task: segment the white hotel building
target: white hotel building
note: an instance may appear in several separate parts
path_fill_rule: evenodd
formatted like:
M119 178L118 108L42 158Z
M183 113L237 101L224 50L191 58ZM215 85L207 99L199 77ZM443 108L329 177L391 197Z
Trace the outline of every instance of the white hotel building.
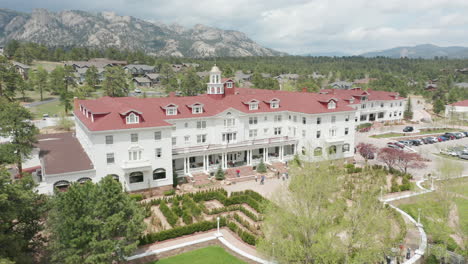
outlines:
M118 98L104 97L93 100L75 100L75 114L76 132L67 136L57 134L41 136L39 143L41 154L42 177L39 190L50 194L54 187L65 186L74 181L91 180L95 182L110 174L120 181L128 192L172 185L173 173L189 177L194 174L214 172L220 166L224 169L243 166L254 166L262 160L266 163L289 161L296 153L303 159L314 161L326 159L337 159L354 157L355 126L363 122L397 120L402 118L405 99L391 92L352 90L324 90L318 93L276 91L235 87L232 79L221 79L221 71L215 66L211 71L206 94L188 97L142 98L128 97Z

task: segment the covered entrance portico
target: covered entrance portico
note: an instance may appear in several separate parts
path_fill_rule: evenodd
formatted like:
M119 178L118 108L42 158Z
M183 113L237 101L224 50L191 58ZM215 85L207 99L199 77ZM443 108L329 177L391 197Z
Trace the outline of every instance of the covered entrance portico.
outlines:
M232 145L230 145L228 149L225 145L208 147L202 151L199 149L184 149L184 151L178 150L173 150L174 157L173 162L173 166L174 170L179 176L190 175L201 172L207 173L216 171L220 167L224 170L230 168L234 168L244 166L253 166L259 164L262 159L264 163L278 162L284 162L292 159L297 149L297 140L284 140L286 141L273 142L270 144L252 144L252 141L248 143Z

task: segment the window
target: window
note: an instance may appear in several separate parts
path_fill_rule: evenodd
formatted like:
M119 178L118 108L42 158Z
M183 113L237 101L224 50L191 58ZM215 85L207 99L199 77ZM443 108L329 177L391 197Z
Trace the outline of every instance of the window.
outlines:
M280 115L275 115L274 118L274 122L281 122L282 120L282 116Z
M306 130L302 130L302 137L305 138L306 136Z
M197 135L197 143L206 143L206 136L208 135L204 134L200 134L202 135Z
M133 113L130 113L130 114L126 116L126 123L128 124L132 124L139 123L139 116Z
M384 112L379 112L378 114L378 118L384 118Z
M174 107L168 107L170 108L166 108L166 115L177 115L177 109Z
M132 133L131 136L131 142L138 142L138 134L136 133Z
M345 128L345 130L344 134L347 135L349 134L349 128Z
M390 117L392 117L392 113L390 111L389 116Z
M111 135L107 135L109 136L105 136L105 142L107 145L112 144L113 144L113 136Z
M268 116L265 116L264 119L264 121L267 121L268 120Z
M402 106L402 102L401 103L400 101L399 106Z
M252 102L250 103L249 104L249 110L258 110L258 102Z
M136 183L143 182L144 178L143 173L141 172L132 172L131 174L130 172L129 179L130 183Z
M329 134L331 137L335 137L336 135L337 129L336 128L332 128L329 130Z
M227 82L227 88L232 88L233 87L233 83L231 82Z
M252 138L257 136L257 129L253 129L249 130L249 137Z
M350 148L350 144L347 144L347 143L343 145L342 148L342 152L349 152Z
M185 122L184 124L184 128L188 128L188 122Z
M353 98L349 100L350 104L354 104L354 99Z
M279 108L279 101L272 101L270 104L270 108L274 109Z
M367 115L361 115L360 117L360 121L366 121L367 119Z
M197 121L197 129L205 129L206 127L206 121Z
M222 141L225 142L229 142L227 143L234 141L236 141L236 133L223 133L222 136Z
M382 109L384 107L384 103L382 103L380 105Z
M265 128L264 130L264 134L267 135L268 133L268 128Z
M114 157L114 153L107 153L106 156L107 160L107 164L113 164L115 161Z
M162 149L160 148L156 148L155 151L155 157L157 158L161 158L162 156Z
M195 105L197 106L193 106L192 109L192 113L194 114L198 114L203 113L203 107L199 105Z
M335 123L336 121L336 116L332 116L331 119L331 123Z
M317 117L316 123L317 125L321 124L321 118L319 117Z
M320 147L318 147L314 149L314 156L322 156L322 148Z
M371 106L372 109L374 107L374 103L372 101Z
M393 103L391 103L390 105L391 109L393 107Z
M177 141L177 138L176 137L172 137L172 145L176 145Z
M366 104L362 104L361 107L363 109L367 108L366 107Z
M302 155L306 155L306 148L304 147L302 147L302 152L301 150Z
M358 122L358 117L356 115L355 119L355 122Z
M258 122L258 118L256 117L249 117L249 124L252 125L259 123Z
M402 112L399 112L399 116L403 115L402 114Z
M362 96L361 100L364 101L368 100L367 99L367 97L366 96Z
M184 136L184 139L185 143L189 143L190 139L190 137L191 136L188 135Z
M166 170L161 168L157 169L156 168L153 172L153 180L165 179L166 177Z
M397 115L397 111L395 111L394 114L395 118Z
M330 100L328 104L328 109L335 109L336 107L336 102L332 100Z
M162 136L161 131L157 131L155 132L154 133L154 139L157 140L161 140Z
M274 129L274 135L281 135L281 127L277 127L275 128Z
M292 118L292 116L290 115L288 115L288 119L291 120Z
M308 122L305 120L307 120L306 117L302 117L302 123L305 124Z
M337 147L334 145L330 146L328 149L328 153L329 155L333 155L337 153Z
M320 138L321 134L321 132L319 129L316 133L316 138Z
M345 118L345 121L348 122L350 117L349 116L348 114Z
M224 122L224 126L227 127L231 127L235 126L235 119L231 118L227 118L229 119L225 119Z
M127 153L129 153L129 159L130 161L134 161L141 160L142 156L142 151L140 150L131 150Z
M297 122L297 116L293 116L293 122Z

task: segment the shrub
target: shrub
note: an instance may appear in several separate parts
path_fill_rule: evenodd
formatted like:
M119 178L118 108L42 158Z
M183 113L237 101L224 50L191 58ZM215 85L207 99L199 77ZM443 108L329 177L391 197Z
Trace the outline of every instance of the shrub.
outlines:
M188 210L184 210L182 213L182 219L183 221L186 225L191 224L193 223L193 219Z
M171 226L175 226L177 222L178 218L178 216L169 208L164 200L160 203L159 208L161 212L162 212L165 217L167 221Z
M183 211L178 204L179 203L173 203L172 206L172 208L171 208L174 213L179 217L181 217L183 215Z
M198 232L202 232L217 228L217 221L204 221L184 226L177 227L159 232L155 233L150 233L143 235L140 239L140 245L144 245L153 243L159 241L163 241L169 239L191 234ZM226 218L222 217L220 219L220 226L226 226Z
M239 235L242 240L248 244L253 245L257 244L256 243L256 237L250 233L245 231L239 231L240 234ZM239 230L241 230L240 228Z
M164 192L164 196L171 196L175 194L175 190L173 189L165 191Z
M216 170L215 176L216 180L224 180L225 178L225 174L221 167L222 166L219 166L217 172Z
M133 194L129 194L130 198L131 198L138 202L143 200L144 196L142 194L136 193L131 193Z
M267 171L267 169L264 163L263 164L263 160L261 160L256 169L257 172L260 173L266 173Z

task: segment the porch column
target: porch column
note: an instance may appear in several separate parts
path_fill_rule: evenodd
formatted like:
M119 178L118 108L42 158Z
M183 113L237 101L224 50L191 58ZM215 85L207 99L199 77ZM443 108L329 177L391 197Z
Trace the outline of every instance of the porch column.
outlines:
M190 157L185 158L187 159L187 174L190 174Z
M207 166L206 157L208 156L204 155L203 156L203 168L204 172L207 172Z
M268 156L268 148L264 148L263 155L263 161L266 162L267 162Z
M248 150L248 165L252 165L252 150Z
M280 152L279 155L280 161L283 161L284 157L284 147L285 146L281 145L279 151Z
M186 157L182 158L184 159L184 175L187 174L187 161Z
M223 169L226 169L227 167L227 160L226 153L222 153L222 158L221 165Z

